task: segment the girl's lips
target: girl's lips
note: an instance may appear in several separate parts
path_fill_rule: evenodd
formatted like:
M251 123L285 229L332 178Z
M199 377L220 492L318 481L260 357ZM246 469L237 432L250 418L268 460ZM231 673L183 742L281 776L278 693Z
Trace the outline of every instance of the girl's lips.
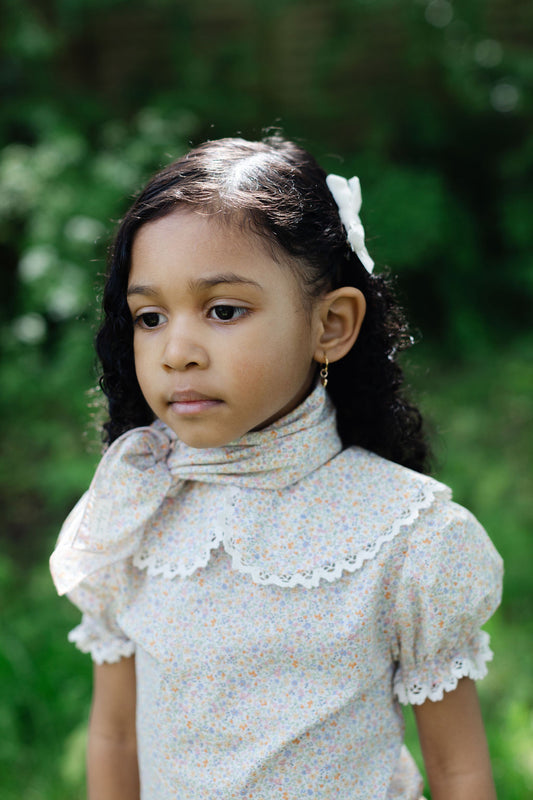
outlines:
M216 406L220 405L221 401L217 400L205 399L206 400L188 401L174 402L170 404L170 407L173 412L179 415L192 415L204 412Z
M222 401L202 394L197 392L190 391L174 392L169 400L169 405L173 412L180 415L191 415L203 412L220 404Z

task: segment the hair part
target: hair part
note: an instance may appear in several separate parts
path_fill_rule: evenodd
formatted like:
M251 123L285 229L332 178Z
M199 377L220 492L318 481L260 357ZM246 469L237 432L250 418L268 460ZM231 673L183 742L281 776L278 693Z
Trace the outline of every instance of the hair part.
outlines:
M344 446L359 445L419 472L428 470L429 453L420 412L405 396L404 377L397 358L413 341L387 274L369 275L348 244L335 202L326 184L326 174L306 150L278 135L255 142L234 138L206 142L154 175L123 218L110 253L109 270L103 298L104 321L97 335L96 348L103 368L99 384L109 400L109 419L104 425L104 440L110 443L129 428L152 423L154 416L142 394L135 373L133 346L133 325L126 298L133 242L140 226L181 209L212 215L222 224L235 225L244 232L258 236L277 262L295 270L307 309L325 293L345 285L359 288L365 296L367 309L359 336L350 352L332 366L327 389L336 407L339 433Z

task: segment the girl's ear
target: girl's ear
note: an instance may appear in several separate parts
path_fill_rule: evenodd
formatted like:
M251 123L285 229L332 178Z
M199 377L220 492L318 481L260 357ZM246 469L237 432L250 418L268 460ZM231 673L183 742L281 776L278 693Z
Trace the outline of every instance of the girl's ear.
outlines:
M330 363L340 360L350 350L357 338L366 312L366 301L362 292L354 287L345 286L325 295L320 302L320 331L318 343L314 356L315 360L320 363L324 362L326 355Z

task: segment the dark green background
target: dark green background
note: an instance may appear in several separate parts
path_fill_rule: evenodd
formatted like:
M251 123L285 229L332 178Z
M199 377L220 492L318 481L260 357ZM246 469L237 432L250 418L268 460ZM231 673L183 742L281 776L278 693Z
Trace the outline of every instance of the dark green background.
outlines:
M90 663L64 640L78 613L54 594L45 565L61 520L87 484L98 455L98 435L91 430L89 404L97 404L92 347L106 248L116 222L150 173L201 140L240 133L253 139L276 126L308 147L328 171L361 176L368 246L379 267L392 267L419 336L405 366L434 432L437 477L453 485L456 499L470 507L486 526L506 561L505 604L489 626L496 655L488 677L480 686L500 800L522 800L533 793L532 559L533 282L533 94L533 6L529 0L396 0L268 0L204 0L199 4L177 0L1 0L0 211L1 292L0 385L2 544L0 554L0 793L4 800L74 800L83 796L83 748L90 687Z

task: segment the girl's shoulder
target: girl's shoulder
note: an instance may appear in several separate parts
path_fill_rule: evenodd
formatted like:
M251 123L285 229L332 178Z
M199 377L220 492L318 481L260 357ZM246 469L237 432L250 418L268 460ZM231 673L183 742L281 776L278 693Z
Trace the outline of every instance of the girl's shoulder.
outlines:
M433 499L437 496L447 499L451 499L452 493L449 487L431 476L415 471L390 460L364 448L356 446L351 446L343 450L331 460L330 465L342 478L348 481L352 491L362 494L386 496L388 494L397 499L405 492L422 492L429 498Z
M465 536L473 536L478 532L488 538L483 527L470 511L453 500L452 488L428 475L417 472L382 457L362 448L352 447L344 450L332 461L331 480L324 482L324 490L329 491L343 503L348 496L356 509L358 526L382 538L385 528L390 531L392 538L403 529L405 534L404 541L413 542L420 537L425 537L433 530L439 530L444 535L448 530L462 528Z
M381 539L385 535L392 540L402 529L411 529L428 509L438 509L446 514L453 509L452 492L448 486L430 476L414 471L360 447L350 447L342 451L326 465L320 478L322 492L331 509L350 518L362 535ZM353 513L347 516L348 507Z
M338 457L338 472L341 476L340 489L354 471L359 477L355 497L358 509L358 529L370 531L370 540L375 544L369 546L369 552L377 552L384 542L394 542L393 553L396 563L404 574L417 574L422 581L424 573L430 576L445 563L451 565L460 560L468 567L477 568L501 580L502 560L485 529L471 511L454 501L450 487L431 477L411 470L360 448L347 448Z

